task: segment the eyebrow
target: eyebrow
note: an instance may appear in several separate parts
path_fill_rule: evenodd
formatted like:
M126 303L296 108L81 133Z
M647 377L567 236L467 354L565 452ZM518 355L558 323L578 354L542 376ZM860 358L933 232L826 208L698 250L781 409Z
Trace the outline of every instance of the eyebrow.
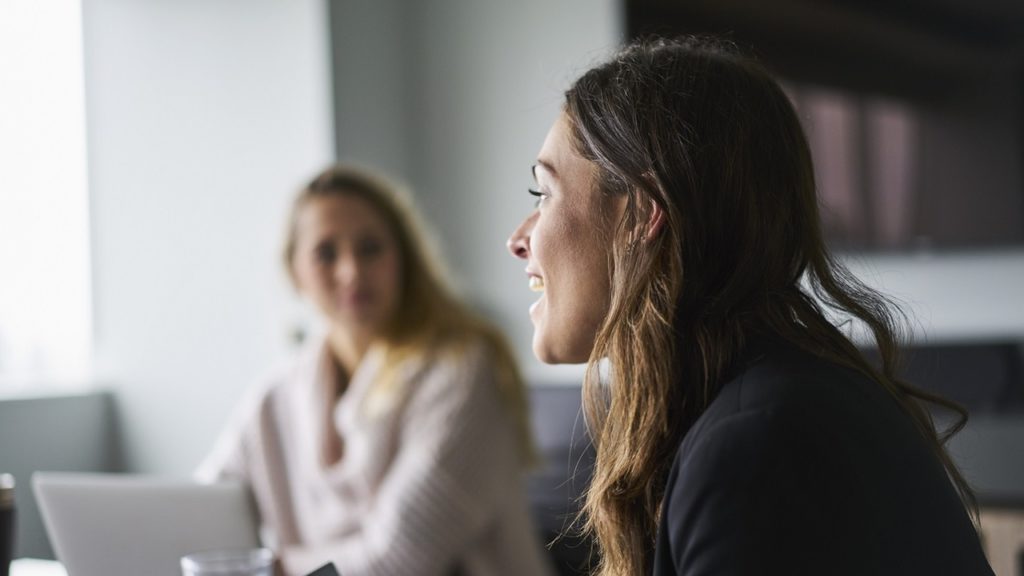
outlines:
M538 166L542 167L553 176L557 178L558 174L553 165L546 161L541 159L537 159L537 163L531 167L531 170L535 179L536 179L536 171Z

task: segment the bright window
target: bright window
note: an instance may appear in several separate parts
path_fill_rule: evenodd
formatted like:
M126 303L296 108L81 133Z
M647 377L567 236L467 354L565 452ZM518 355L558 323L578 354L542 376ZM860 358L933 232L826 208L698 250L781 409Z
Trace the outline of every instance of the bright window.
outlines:
M40 380L76 380L88 373L91 350L91 302L81 4L79 0L4 0L0 2L0 389L10 390L28 386Z

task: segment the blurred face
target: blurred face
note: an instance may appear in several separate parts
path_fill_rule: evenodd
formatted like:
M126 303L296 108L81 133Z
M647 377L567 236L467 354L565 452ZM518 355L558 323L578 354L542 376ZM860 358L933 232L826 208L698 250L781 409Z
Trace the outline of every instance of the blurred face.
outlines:
M297 213L295 251L292 262L293 275L298 290L318 307L329 321L333 329L342 331L355 338L368 339L378 336L398 308L401 269L399 248L393 233L380 213L367 201L353 194L315 198L307 201Z
M530 316L534 326L533 351L540 360L547 363L582 363L589 359L597 332L607 315L611 294L610 261L612 230L625 209L625 197L609 197L600 193L597 186L598 167L580 156L574 148L567 118L563 113L550 130L540 152L534 171L537 187L530 192L537 197L537 207L515 231L507 243L512 254L525 261L529 288L539 294L539 298L530 308Z

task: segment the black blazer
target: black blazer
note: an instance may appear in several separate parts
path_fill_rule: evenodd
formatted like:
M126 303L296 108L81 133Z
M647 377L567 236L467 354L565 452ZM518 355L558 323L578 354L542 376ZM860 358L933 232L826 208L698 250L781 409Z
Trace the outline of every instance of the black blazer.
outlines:
M939 460L897 402L879 385L859 373L829 363L775 340L756 344L746 369L727 384L683 439L669 475L653 563L655 576L821 575L880 576L992 575L974 528Z

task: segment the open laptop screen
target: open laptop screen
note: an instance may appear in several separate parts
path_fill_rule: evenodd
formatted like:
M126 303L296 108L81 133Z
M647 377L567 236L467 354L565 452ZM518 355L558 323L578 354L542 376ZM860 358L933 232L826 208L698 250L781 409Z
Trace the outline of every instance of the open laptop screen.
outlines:
M145 574L153 576L180 576L180 556L203 550L258 547L259 543L257 518L251 496L246 486L238 483L198 484L192 481L119 474L94 474L38 472L33 476L33 487L46 529L57 556L71 574L77 576L107 576L117 574Z

